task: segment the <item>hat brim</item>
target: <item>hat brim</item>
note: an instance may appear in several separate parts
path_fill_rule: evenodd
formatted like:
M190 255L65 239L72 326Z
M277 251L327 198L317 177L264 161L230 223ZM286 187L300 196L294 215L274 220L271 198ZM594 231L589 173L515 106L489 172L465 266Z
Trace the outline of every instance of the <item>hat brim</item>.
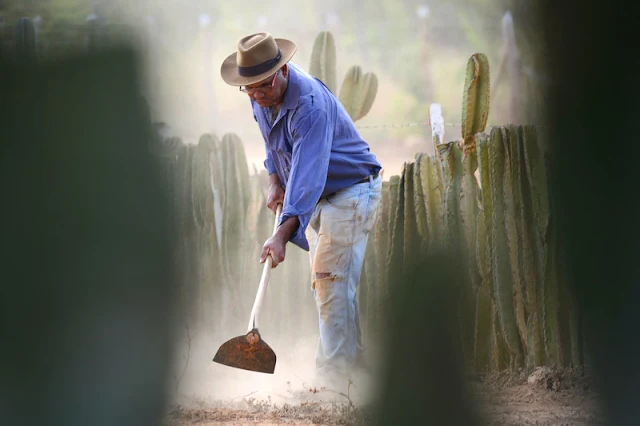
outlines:
M273 74L278 69L291 60L296 51L296 45L292 41L279 38L274 39L279 47L281 54L281 60L269 70L256 76L246 77L242 76L238 73L237 58L237 52L230 55L223 61L220 72L223 79L227 84L234 86L239 86L250 85L261 81Z

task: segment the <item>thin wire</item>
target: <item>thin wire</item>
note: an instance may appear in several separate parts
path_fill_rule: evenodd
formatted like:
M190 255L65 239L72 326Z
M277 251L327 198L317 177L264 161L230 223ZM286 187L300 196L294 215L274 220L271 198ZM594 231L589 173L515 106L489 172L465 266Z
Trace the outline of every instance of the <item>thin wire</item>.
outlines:
M396 124L388 124L374 125L356 126L357 129L369 129L392 128L415 127L431 127L431 123L400 123ZM460 127L462 124L450 123L445 123L444 127ZM542 124L530 124L539 127L545 128L547 125ZM493 124L487 124L485 128L490 128L496 126Z
M376 125L356 126L357 129L366 129L387 128L391 128L414 127L431 127L431 123L399 123L397 124L388 124ZM450 123L446 123L444 127L452 127L461 126L461 124Z

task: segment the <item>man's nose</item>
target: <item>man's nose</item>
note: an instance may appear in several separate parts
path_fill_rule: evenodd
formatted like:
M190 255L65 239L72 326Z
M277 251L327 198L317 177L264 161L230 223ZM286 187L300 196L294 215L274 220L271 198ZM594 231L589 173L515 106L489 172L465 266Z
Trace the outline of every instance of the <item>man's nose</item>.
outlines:
M263 98L265 95L264 93L258 90L257 90L253 93L253 97L258 100Z

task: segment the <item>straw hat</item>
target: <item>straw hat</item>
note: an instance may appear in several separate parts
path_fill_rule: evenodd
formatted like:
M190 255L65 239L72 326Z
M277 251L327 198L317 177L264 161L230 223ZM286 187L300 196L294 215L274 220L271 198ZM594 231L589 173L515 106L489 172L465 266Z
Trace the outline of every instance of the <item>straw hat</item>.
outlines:
M263 32L247 36L239 40L236 52L227 57L221 65L221 76L226 83L233 86L240 86L253 84L265 79L285 64L290 61L296 51L296 45L291 41L279 38L274 39L270 33Z

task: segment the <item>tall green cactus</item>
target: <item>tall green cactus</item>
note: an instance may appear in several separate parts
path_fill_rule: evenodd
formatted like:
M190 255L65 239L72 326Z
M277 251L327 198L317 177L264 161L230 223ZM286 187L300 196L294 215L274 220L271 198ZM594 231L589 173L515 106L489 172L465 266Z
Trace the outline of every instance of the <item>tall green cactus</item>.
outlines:
M509 250L507 241L508 235L504 223L505 217L504 188L505 164L505 141L501 128L493 128L491 134L491 143L489 147L490 169L490 184L492 188L492 231L493 253L492 266L494 289L496 297L498 317L510 353L511 365L515 367L523 366L523 351L521 338L516 316L516 309L513 294L513 282L509 257Z
M377 271L374 254L375 250L375 235L369 234L368 240L364 255L361 279L359 286L359 303L362 334L368 335L370 325L374 322L373 318L375 310L375 302L377 290L377 285L376 281Z
M193 151L191 167L191 211L194 227L192 236L195 264L197 281L193 283L198 285L196 301L199 308L199 317L207 322L213 321L212 313L224 310L224 299L221 291L224 287L225 276L219 273L221 269L221 251L218 242L214 203L215 195L212 188L213 169L211 159L218 154L220 142L214 135L204 134L199 140L199 144L188 147Z
M525 164L525 142L521 129L514 128L515 132L510 129L511 138L515 141L515 148L516 160L519 170L514 176L516 180L515 184L520 194L520 205L518 216L520 221L519 226L520 256L519 256L522 285L525 298L527 316L526 320L527 326L527 341L528 353L527 364L528 368L543 365L544 361L544 350L540 317L541 307L539 303L538 284L543 281L543 277L538 273L539 265L539 254L536 248L535 224L531 210L531 193L529 180L527 176Z
M428 245L430 249L435 249L441 246L444 242L444 200L445 186L442 168L439 159L435 157L423 155L420 159L420 169L427 221L427 226L429 238Z
M379 336L384 335L385 329L385 315L390 292L389 288L388 273L388 266L387 262L389 250L392 224L392 215L395 210L393 203L393 194L397 189L397 184L392 185L392 181L396 179L392 176L388 182L383 182L382 191L381 204L376 229L376 249L375 254L376 258L375 262L377 266L379 278L378 279L378 298L375 308L380 313L377 317L376 325L380 331Z
M536 316L532 318L532 331L536 340L532 341L535 347L536 364L545 362L559 363L560 359L559 347L560 343L558 338L559 322L557 311L559 295L557 289L556 241L550 233L550 212L547 177L547 172L544 162L544 158L538 144L537 134L533 126L518 126L518 132L521 139L521 160L523 171L523 179L527 184L522 186L526 189L526 207L522 213L527 215L527 224L529 243L524 246L530 251L527 255L533 262L526 260L525 276L529 283L535 282L535 290L528 291L529 301L531 305L530 312Z
M390 187L391 191L390 196L391 200L390 209L390 221L388 243L388 252L386 262L386 275L385 279L389 294L389 300L394 302L394 287L397 288L397 283L402 281L403 264L404 254L404 213L405 205L404 201L405 195L405 187L404 172L405 164L402 176L392 176L390 179Z
M223 206L224 211L223 222L223 246L226 252L237 254L241 248L242 241L238 237L246 225L246 215L250 198L250 191L248 167L242 142L236 134L231 133L223 136L221 143L221 161L224 184L224 191L226 196Z
M548 209L535 208L533 204L546 205L546 171L539 150L537 138L533 127L509 125L493 128L490 139L482 134L476 135L477 153L479 163L481 207L478 216L477 261L482 280L481 289L488 283L491 297L495 302L499 327L493 340L496 345L493 364L499 366L501 357L500 334L504 336L512 363L518 363L519 357L516 349L515 358L513 348L520 346L528 368L547 363L557 364L577 351L572 337L563 342L561 334L570 335L571 319L557 316L559 299L566 296L558 292L558 272L550 250L555 250L555 242L547 241ZM487 338L481 334L480 321L486 324L486 319L476 316L476 345L483 345ZM536 188L535 179L544 183L543 188ZM478 293L478 304L484 297ZM537 177L531 176L534 168ZM487 305L486 299L481 303Z
M447 144L442 144L437 147L439 151L441 160L444 180L444 198L443 203L444 217L444 224L448 237L446 242L448 247L458 252L462 241L460 207L460 196L463 174L462 153L457 144L452 142Z
M232 315L239 315L247 309L247 302L242 296L242 288L239 283L246 283L245 275L247 271L245 267L246 258L244 254L248 236L243 232L246 227L248 205L250 198L249 174L243 145L239 137L235 134L225 134L220 144L220 153L217 165L221 171L222 184L220 186L222 218L220 227L222 231L221 239L222 269L225 276L226 285L235 307Z
M487 371L497 362L492 358L492 354L497 351L492 347L495 343L492 314L495 308L491 271L491 187L489 182L488 155L488 147L489 139L485 133L476 135L477 156L480 184L478 189L480 204L477 217L476 256L477 266L481 281L476 298L476 309L474 333L474 368L478 371Z
M475 231L477 211L477 184L473 174L477 165L476 156L468 156L463 160L462 150L458 144L453 143L438 146L445 183L444 210L444 220L447 248L459 259L461 268L468 273L458 289L459 300L458 309L459 324L462 344L466 362L470 364L473 358L474 346L474 311L476 303L475 291L477 286L477 269L475 265Z
M477 248L477 225L479 210L479 188L475 173L478 167L478 158L476 153L472 152L462 161L462 176L459 196L460 216L462 228L462 233L463 243L466 249L468 259L471 263L468 268L468 273L471 283L474 288L478 287L480 283L478 268L475 259Z
M482 208L479 209L478 218L477 257L478 267L482 280L476 306L475 344L476 350L475 357L477 366L481 368L487 365L494 369L500 369L508 365L510 356L502 329L497 301L497 294L494 282L493 260L495 253L493 238L493 188L491 183L490 146L493 141L485 133L476 135L478 166L480 178L480 195ZM490 349L488 353L484 352L488 345Z
M465 156L475 149L475 134L482 132L485 130L490 108L490 72L489 63L486 55L479 53L475 53L468 60L463 94L462 117L462 128L463 148Z
M362 67L355 65L350 67L346 74L338 96L340 101L353 121L363 118L370 110L376 97L378 86L377 76L373 73L362 73ZM338 94L336 79L336 66L335 43L333 36L330 32L326 31L317 34L311 56L310 74L321 80L334 94Z
M514 234L509 238L510 254L512 262L512 275L514 279L516 304L522 312L519 316L519 323L527 355L527 367L532 368L544 363L544 350L542 342L538 283L543 281L538 264L542 253L535 247L539 246L536 236L535 222L533 219L531 189L525 166L526 145L529 141L524 139L523 128L519 126L508 125L503 128L503 133L508 140L511 168L510 166L513 200L513 211L505 213L505 221L509 229L515 226L515 230L509 231ZM537 140L530 140L531 143L537 144Z
M36 35L35 28L31 19L22 17L18 21L15 28L15 41L16 57L19 62L30 62L36 60Z
M427 249L429 240L430 240L427 217L427 212L425 200L425 190L422 177L423 173L422 158L428 154L418 153L415 157L416 161L415 161L413 178L414 182L414 207L416 218L417 231L422 240L421 249ZM427 192L430 188L426 188Z
M404 223L403 250L404 254L403 259L403 266L405 269L414 265L419 260L420 250L420 241L418 229L415 205L416 205L415 174L415 162L410 162L405 164L403 175L404 181Z
M360 66L354 64L347 72L339 93L339 99L354 122L362 118L368 113L372 106L377 93L378 83L376 75L372 73L368 73L362 74L362 70Z
M178 138L163 138L159 133L154 131L151 135L149 146L150 151L155 157L159 163L159 168L161 172L161 184L168 202L171 207L170 212L170 217L172 224L172 237L176 239L178 247L181 241L178 238L180 234L179 227L183 221L184 211L184 204L180 204L182 201L182 191L177 183L179 179L181 167L185 165L184 159L186 148L182 141Z
M518 126L521 153L519 157L523 168L523 192L527 203L523 203L522 210L523 218L526 218L526 236L528 240L523 246L525 253L524 271L528 289L527 293L528 297L532 338L532 344L534 349L535 365L541 365L545 362L543 338L544 332L542 299L546 279L545 274L549 252L548 232L550 215L546 171L542 154L539 148L537 135L534 126Z
M321 31L316 37L312 52L309 73L322 81L333 93L337 93L336 60L336 49L334 37L330 31Z
M481 203L478 220L477 255L477 259L481 276L483 280L482 286L487 285L492 289L492 249L493 245L492 240L492 217L493 213L492 198L492 190L490 174L490 169L489 146L492 140L485 134L480 134L476 136L477 149L478 167L480 179L480 188L479 188Z
M212 223L215 232L215 226L213 194L211 187L211 154L216 155L219 148L219 142L214 135L206 134L200 137L199 142L196 146L193 161L192 188L192 199L194 220L198 227L205 227Z
M504 209L503 213L506 236L506 241L510 263L512 286L516 319L522 342L524 352L527 353L527 345L528 337L526 321L526 297L522 274L522 265L520 261L522 245L520 228L521 228L520 210L521 196L518 180L520 173L520 163L517 156L517 136L512 133L512 126L500 128L502 133L502 139L504 146L504 171L502 184L503 202Z

